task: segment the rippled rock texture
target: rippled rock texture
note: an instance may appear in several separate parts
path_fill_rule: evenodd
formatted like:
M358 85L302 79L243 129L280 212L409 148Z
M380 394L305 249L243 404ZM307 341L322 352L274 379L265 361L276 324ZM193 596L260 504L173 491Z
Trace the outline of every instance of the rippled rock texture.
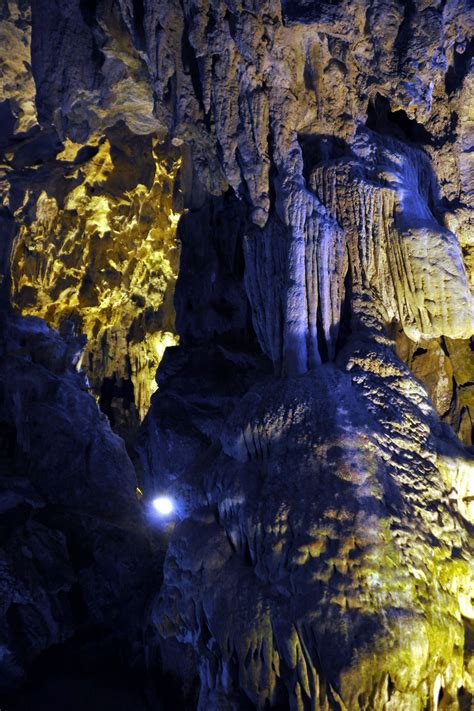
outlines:
M7 518L4 685L19 678L46 649L78 635L77 590L89 623L116 630L117 643L133 651L160 683L173 677L182 690L169 708L330 710L470 709L474 701L474 613L472 421L474 417L472 184L473 15L466 0L342 0L334 3L303 0L63 0L11 0L0 9L1 232L1 298L5 308L1 423L5 446L5 506L16 513ZM149 525L150 499L158 493L172 496L177 511L158 540L167 547L164 563ZM149 696L129 703L156 709L169 698ZM41 562L28 575L19 554Z

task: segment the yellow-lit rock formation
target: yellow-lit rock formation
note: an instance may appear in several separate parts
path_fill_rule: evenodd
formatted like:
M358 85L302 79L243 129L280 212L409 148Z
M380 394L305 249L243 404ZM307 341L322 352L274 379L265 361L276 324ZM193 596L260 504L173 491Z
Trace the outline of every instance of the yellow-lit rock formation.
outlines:
M180 162L178 150L160 145L150 137L140 137L138 142L131 137L128 144L114 135L99 139L84 147L68 141L57 159L63 161L66 187L62 196L47 188L26 190L24 202L14 214L21 226L15 241L11 264L13 303L25 314L41 316L52 326L86 335L87 342L82 363L96 395L111 399L107 406L118 427L121 419L134 417L120 388L127 381L133 382L133 399L138 416L143 419L156 386L154 376L165 347L175 343L172 297L178 267L179 249L174 238L179 215L174 210L174 183ZM108 381L112 389L105 393L104 384Z
M22 133L28 131L36 124L35 87L30 67L31 29L31 10L25 3L21 6L11 2L10 7L10 16L8 20L0 18L0 46L2 50L0 56L0 104L8 102L12 120L11 130L15 133ZM4 125L1 133L5 132Z

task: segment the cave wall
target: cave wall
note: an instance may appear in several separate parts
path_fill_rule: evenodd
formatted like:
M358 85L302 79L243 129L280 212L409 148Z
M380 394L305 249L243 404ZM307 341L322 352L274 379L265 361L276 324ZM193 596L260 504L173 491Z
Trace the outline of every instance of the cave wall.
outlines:
M88 340L85 362L94 391L123 436L144 417L155 386L153 375L164 348L177 339L171 304L179 258L173 242L179 212L199 204L206 192L216 196L231 188L249 207L249 228L294 230L293 245L272 259L283 260L282 281L295 280L303 268L303 244L321 208L305 188L313 168L328 161L358 157L363 162L378 149L389 165L393 149L406 166L392 181L399 193L419 188L422 204L402 209L432 214L432 223L455 231L468 274L473 274L470 229L470 98L472 94L470 18L465 2L404 7L398 4L321 4L311 11L308 5L267 3L255 8L214 3L148 3L116 6L106 2L61 4L54 13L39 3L8 4L2 22L7 50L1 86L9 146L2 189L15 216L17 234L13 251L14 301L23 312L41 315L53 326L69 316ZM254 324L267 349L284 369L302 371L326 355L327 344L316 345L317 304L306 320L308 292L283 286L268 308L281 312L281 333L264 337L265 324ZM471 357L463 341L449 346L439 340L428 348L433 369L445 372L442 395L436 395L439 413L469 445L472 441L472 381L454 373L453 360ZM343 288L323 306L325 341L339 316ZM143 249L164 250L160 265L151 257L145 273L133 275L133 256L145 240L139 259L146 262ZM94 252L108 252L102 236L110 234L124 248L116 266ZM71 279L67 262L76 262L65 234L68 230L78 250L77 232L81 234L82 265ZM440 334L443 329L414 329L406 322L405 333L414 344ZM151 275L156 282L143 307L133 290ZM42 236L57 231L54 251L38 259ZM140 212L144 204L159 199L162 207L150 216ZM431 390L425 358L414 369ZM470 332L458 324L445 334L453 340ZM150 218L154 223L156 243L144 237ZM184 145L188 164L175 180ZM408 321L420 320L416 296ZM260 286L252 286L249 268L246 287L253 296ZM399 349L409 360L419 346ZM176 195L186 181L187 202ZM250 240L248 262L259 238ZM385 271L379 264L377 278L384 283ZM396 170L394 165L378 166L374 170ZM467 313L461 302L451 312ZM320 272L318 289L327 290ZM409 162L420 175L409 176ZM391 179L381 173L381 188ZM442 300L451 298L454 290L448 288ZM94 316L97 299L101 316Z
M117 25L119 17L108 16L112 36L101 38L108 45L106 65L92 39L84 47L77 38L68 45L82 71L78 77L69 65L68 72L86 83L83 51L90 50L88 77L109 70L115 87L113 96L107 91L108 101L119 101L120 111L103 112L80 133L65 130L47 111L53 97L49 88L47 102L40 99L43 84L36 75L36 86L32 74L50 69L48 61L58 62L31 43L31 11L29 3L8 9L2 25L6 41L11 43L8 66L3 72L2 105L5 114L2 176L3 209L14 222L13 246L6 250L4 271L11 276L11 302L20 313L42 317L52 326L84 337L85 347L81 362L88 375L90 386L116 430L129 441L145 414L156 386L154 375L165 348L177 341L174 319L173 295L179 260L179 246L174 238L182 204L177 176L181 160L180 150L158 134L153 118L134 124L142 114L141 95L150 102L145 113L150 114L152 106L138 58ZM62 19L75 38L78 24L88 36L91 16L82 5L76 9L63 7ZM32 35L41 46L46 42L55 13L45 13L45 25ZM37 91L40 116L26 114L35 103ZM15 42L21 44L28 62L17 52ZM98 95L88 98L99 108ZM67 102L65 86L58 88ZM119 82L122 99L116 97ZM39 62L34 62L35 52L39 52ZM127 114L126 101L132 107Z
M125 556L139 556L114 590L119 616L98 618L146 658L145 646L120 616L138 584L148 591L130 606L160 651L151 673L161 680L167 661L182 688L199 674L198 709L405 709L470 708L474 694L472 566L474 369L472 351L472 12L464 0L430 1L182 0L65 1L8 2L1 11L1 86L2 302L5 306L2 428L9 447L5 488L17 491L6 550L11 559L20 527L47 526L43 539L69 572L51 597L79 585L86 600L103 599L86 582L101 570L99 553L111 511L121 531L132 514L137 544L112 536L104 564L117 572ZM72 500L91 498L92 505L115 492L107 506L94 513L99 523L88 549L87 576L73 543L77 526L61 509ZM177 510L166 531L166 558L156 554L150 504L157 492L172 496ZM76 634L76 609L58 614L55 634L46 634L18 668L18 679L37 653ZM5 643L16 659L19 638L32 630L28 616L15 613L4 626ZM48 453L57 431L47 434L43 406L56 417L61 456ZM136 469L94 402L91 392L130 449ZM57 473L66 472L65 500L57 499ZM44 610L24 594L20 606ZM75 423L85 420L83 437L77 441ZM44 599L41 579L28 583ZM113 461L103 475L101 461Z
M82 362L89 376L91 386L114 424L123 432L134 427L134 417L144 418L154 387L154 375L164 348L176 342L172 298L179 260L179 249L174 238L178 216L173 210L173 187L179 161L175 151L154 145L151 136L136 137L123 126L110 131L94 144L67 146L70 155L53 159L57 173L49 186L40 181L36 191L27 184L22 203L14 212L21 227L15 239L11 260L12 302L21 313L40 316L56 328L72 328L87 339ZM128 384L131 393L120 396L120 387L125 391ZM107 404L107 387L111 393Z

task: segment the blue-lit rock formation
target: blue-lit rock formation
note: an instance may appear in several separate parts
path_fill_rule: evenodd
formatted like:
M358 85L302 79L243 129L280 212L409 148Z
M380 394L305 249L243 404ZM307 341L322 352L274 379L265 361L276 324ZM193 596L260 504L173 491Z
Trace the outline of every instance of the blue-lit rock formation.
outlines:
M76 616L79 599L82 619L99 627L120 626L126 636L140 635L140 617L131 608L133 596L145 596L146 567L150 553L136 496L135 473L121 439L111 431L109 423L89 393L85 376L75 370L74 361L82 345L73 338L64 340L39 319L2 318L0 434L2 445L1 491L3 547L2 554L2 614L1 636L2 654L1 687L21 680L25 668L40 652L71 637L80 621ZM120 562L115 558L120 549Z
M113 708L128 679L128 708L159 709L321 711L468 710L474 703L474 460L471 449L474 406L472 243L472 12L465 0L343 0L334 3L303 0L11 0L0 11L0 144L2 345L0 371L1 502L4 520L0 678L7 711L42 700L37 672L64 655L87 655L85 677L98 689L93 665L120 652L121 661L104 667L119 676L97 708ZM152 516L154 496L169 496L175 512L162 523Z

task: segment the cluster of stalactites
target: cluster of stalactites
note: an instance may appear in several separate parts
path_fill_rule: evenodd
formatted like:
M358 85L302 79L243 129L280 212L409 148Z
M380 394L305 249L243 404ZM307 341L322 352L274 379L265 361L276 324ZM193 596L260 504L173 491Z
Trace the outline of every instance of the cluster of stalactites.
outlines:
M271 219L265 228L245 241L246 259L246 287L252 306L256 333L266 353L274 362L278 370L289 373L305 372L321 363L321 338L329 358L333 360L339 329L341 308L344 296L344 281L348 266L344 232L313 195L306 193L305 198L293 211L293 226L288 237L288 229L276 218ZM296 211L300 210L300 219L295 219Z
M384 322L398 321L409 338L415 341L447 335L452 338L468 338L472 332L472 301L460 247L455 236L436 221L427 204L426 167L423 161L416 162L416 156L402 156L399 172L391 172L386 165L369 169L358 160L342 159L318 165L310 176L311 192L301 185L295 188L286 201L284 221L273 217L267 225L246 240L246 286L253 308L255 328L264 350L280 370L288 374L302 373L318 365L322 358L334 360L344 303L347 298L354 316L356 303L362 303Z
M376 307L385 313L387 321L396 320L401 324L406 334L414 341L446 335L455 338L468 338L472 332L472 301L460 247L455 236L437 222L428 208L421 164L420 171L406 170L404 175L390 175L375 182L366 175L359 163L351 161L342 162L317 168L311 175L311 187L343 228L346 235L353 293L358 294L369 293L378 302Z

